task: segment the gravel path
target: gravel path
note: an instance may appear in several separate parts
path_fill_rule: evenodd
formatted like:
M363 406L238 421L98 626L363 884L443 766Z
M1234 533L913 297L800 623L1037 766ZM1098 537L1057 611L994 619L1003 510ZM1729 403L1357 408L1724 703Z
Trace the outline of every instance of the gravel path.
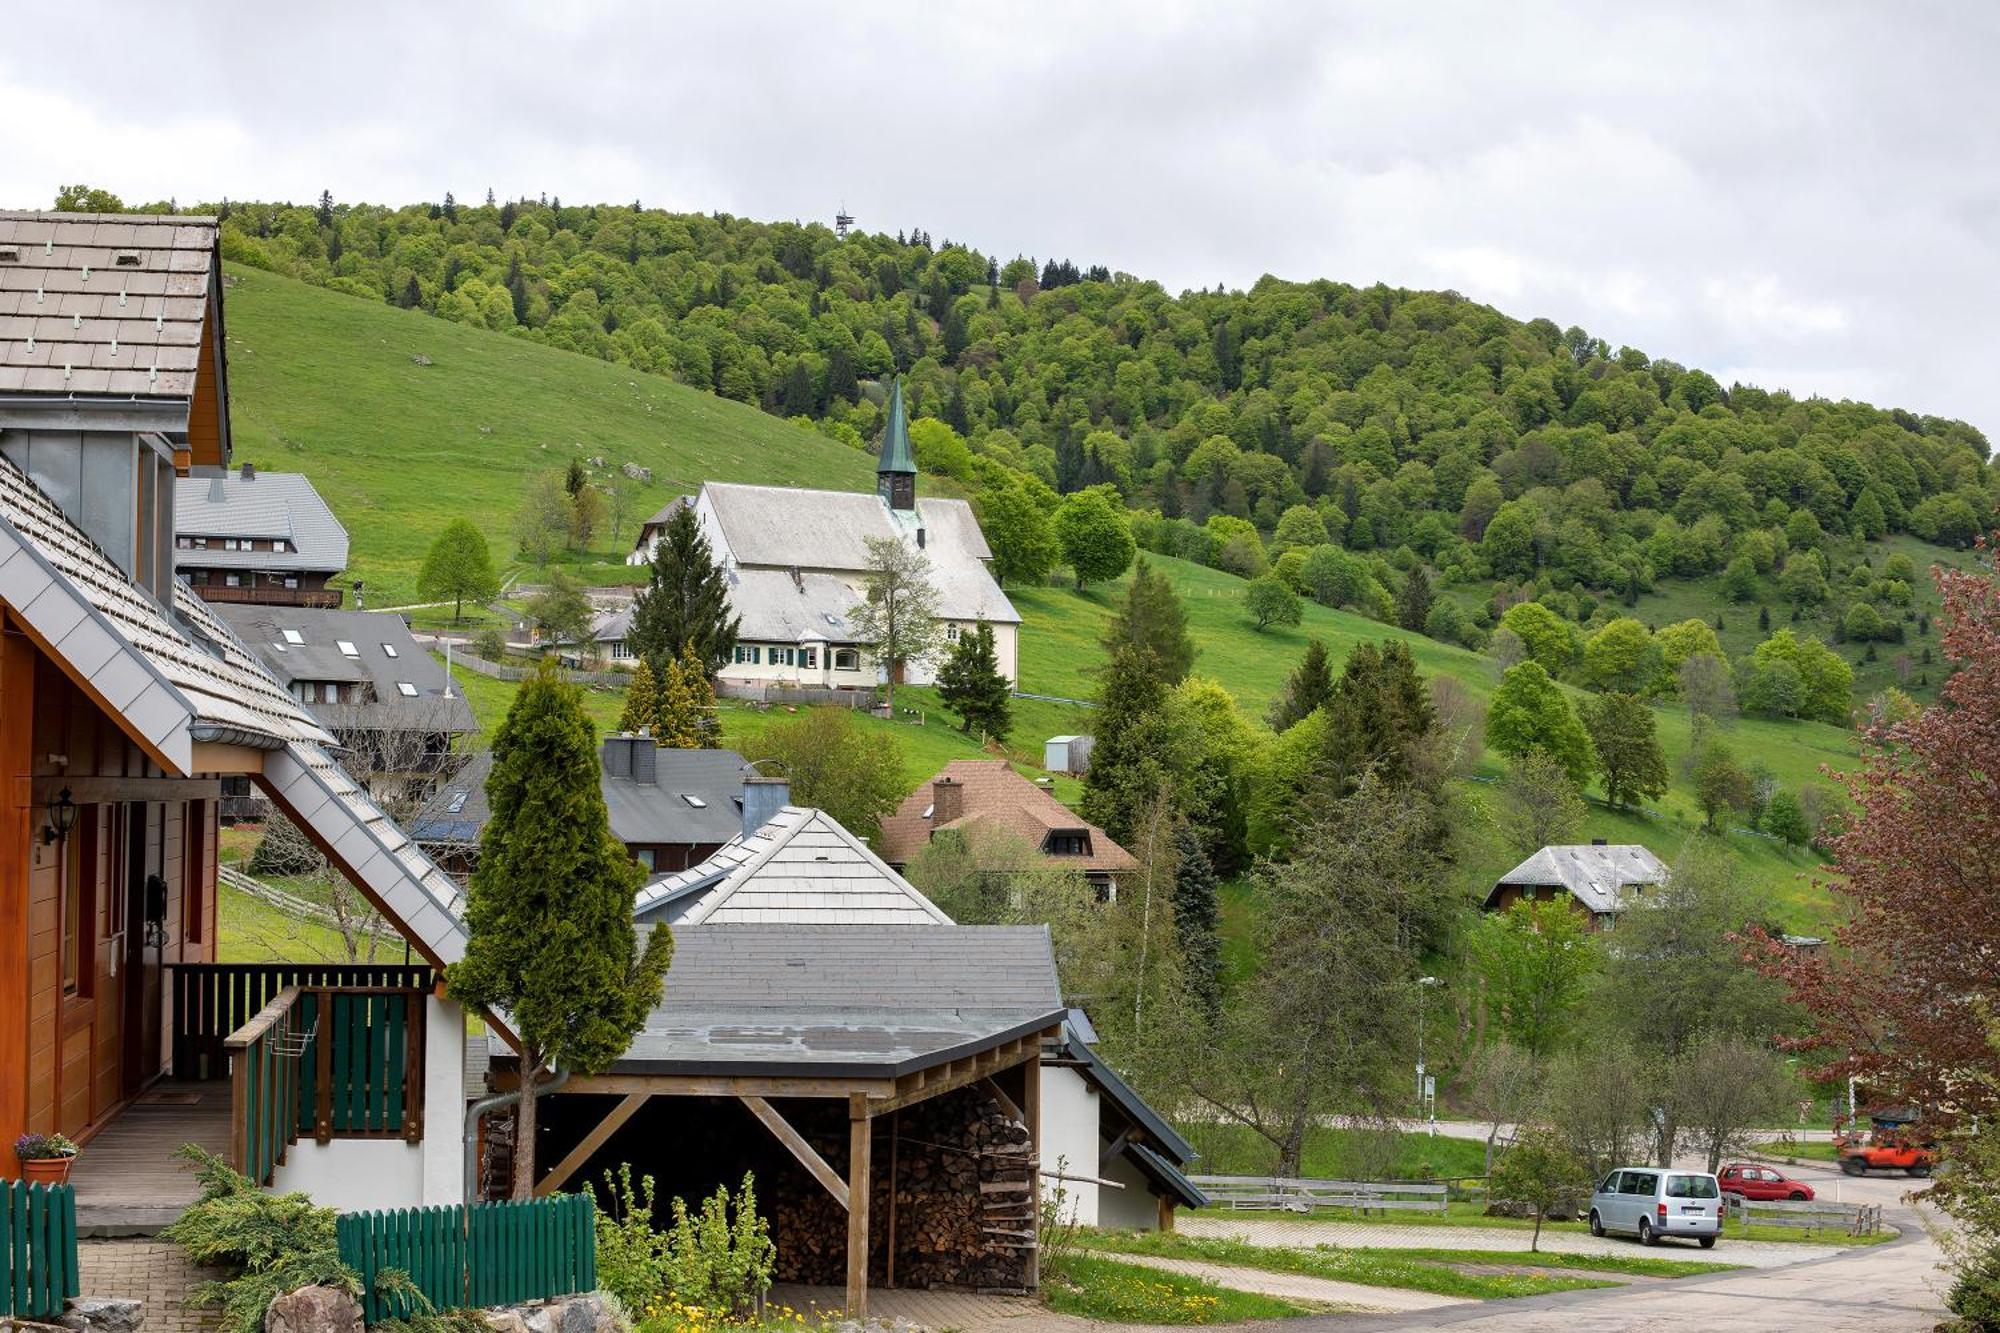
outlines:
M1235 1238L1255 1245L1306 1248L1324 1244L1348 1248L1420 1248L1528 1251L1533 1232L1503 1228L1384 1224L1246 1217L1185 1217L1178 1220L1176 1229L1189 1236ZM1848 1252L1849 1248L1785 1242L1723 1240L1711 1251L1686 1242L1665 1242L1643 1251L1636 1241L1613 1237L1595 1238L1586 1233L1543 1232L1541 1249L1566 1254L1632 1256L1695 1262L1719 1262L1761 1268L1774 1268Z

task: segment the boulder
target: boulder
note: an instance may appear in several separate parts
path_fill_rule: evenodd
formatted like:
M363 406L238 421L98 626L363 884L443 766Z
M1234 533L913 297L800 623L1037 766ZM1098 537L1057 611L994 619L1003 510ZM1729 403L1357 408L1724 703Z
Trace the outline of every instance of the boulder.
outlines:
M130 1333L139 1328L143 1320L143 1304L140 1300L91 1297L70 1299L64 1314L55 1321L58 1325L84 1333Z
M364 1333L363 1315L358 1301L346 1291L326 1286L306 1286L276 1298L268 1308L264 1322L264 1333Z

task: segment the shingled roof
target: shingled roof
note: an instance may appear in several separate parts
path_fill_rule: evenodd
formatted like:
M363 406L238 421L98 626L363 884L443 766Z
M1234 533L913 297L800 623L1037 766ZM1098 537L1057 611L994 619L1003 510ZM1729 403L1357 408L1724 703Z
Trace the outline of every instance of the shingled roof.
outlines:
M917 788L882 823L880 844L884 858L893 864L906 866L939 830L954 829L969 832L976 828L995 828L1020 838L1038 853L1051 831L1082 831L1088 834L1091 851L1086 855L1066 855L1047 858L1050 863L1084 872L1117 875L1137 869L1136 859L1099 829L1001 760L955 760ZM935 808L935 783L947 780L958 784L959 814L943 818Z
M177 478L175 496L177 537L210 539L205 548L176 550L176 568L292 569L333 574L347 568L350 536L304 474L245 471L210 476ZM283 539L294 547L290 552L226 550L221 539Z
M219 261L216 220L210 217L0 212L0 392L184 399L194 393L213 273Z
M451 690L443 665L413 638L403 617L392 613L344 611L276 605L218 604L212 608L283 682L356 682L369 684L375 696L373 702L308 704L306 709L327 726L342 730L415 730L456 735L477 730L476 720L462 692Z
M1487 897L1489 907L1503 887L1546 887L1567 889L1589 911L1599 914L1616 913L1623 907L1622 890L1630 886L1664 884L1670 873L1664 863L1646 847L1635 844L1546 845L1500 878Z

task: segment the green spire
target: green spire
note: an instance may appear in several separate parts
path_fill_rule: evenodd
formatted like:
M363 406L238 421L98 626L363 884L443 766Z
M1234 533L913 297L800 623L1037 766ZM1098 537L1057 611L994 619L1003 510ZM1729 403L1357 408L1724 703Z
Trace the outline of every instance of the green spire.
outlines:
M917 469L909 438L900 377L894 381L889 402L887 422L882 439L877 468L878 474L916 473Z

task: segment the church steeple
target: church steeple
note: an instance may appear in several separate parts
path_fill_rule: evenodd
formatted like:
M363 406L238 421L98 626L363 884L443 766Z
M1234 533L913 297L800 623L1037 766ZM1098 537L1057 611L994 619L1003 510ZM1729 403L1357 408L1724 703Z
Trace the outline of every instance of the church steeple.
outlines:
M878 494L893 510L913 510L915 505L915 486L917 469L909 438L901 382L899 377L893 384L888 406L887 419L878 458Z

